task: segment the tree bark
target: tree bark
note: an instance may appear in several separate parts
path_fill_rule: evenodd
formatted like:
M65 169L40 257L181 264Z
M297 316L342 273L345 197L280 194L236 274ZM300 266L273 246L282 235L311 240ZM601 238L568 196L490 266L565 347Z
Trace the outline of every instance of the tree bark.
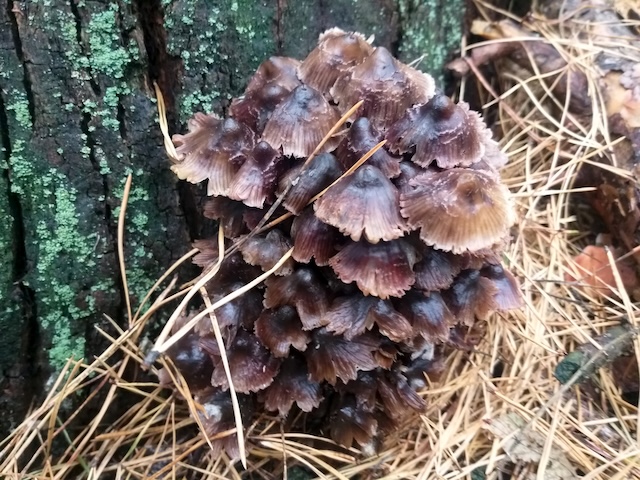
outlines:
M168 167L158 123L152 83L157 81L167 102L170 125L174 132L183 130L186 121L195 110L223 112L261 61L272 55L305 56L323 30L334 26L376 35L376 42L409 59L428 55L422 66L437 74L460 38L463 2L404 0L243 0L103 0L5 0L0 13L0 286L0 432L10 429L69 357L90 358L105 346L105 339L97 334L96 326L110 330L104 314L126 327L126 312L117 256L117 220L127 174L133 175L133 187L128 202L125 253L129 287L134 306L163 271L190 248L190 241L201 236L208 227L194 211L203 191L178 182Z

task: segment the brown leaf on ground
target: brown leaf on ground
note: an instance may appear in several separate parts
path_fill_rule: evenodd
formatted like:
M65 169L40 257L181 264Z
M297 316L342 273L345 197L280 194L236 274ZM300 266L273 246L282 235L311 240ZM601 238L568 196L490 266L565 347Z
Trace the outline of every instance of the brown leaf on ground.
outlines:
M577 282L577 288L581 290L584 294L591 296L605 296L610 294L610 291L616 289L616 283L613 268L609 261L605 247L597 246L586 246L581 253L573 258L573 263L567 266L568 270L564 274L565 281L570 282ZM616 267L620 275L624 287L630 292L638 286L638 279L635 271L631 266L624 262L616 262Z

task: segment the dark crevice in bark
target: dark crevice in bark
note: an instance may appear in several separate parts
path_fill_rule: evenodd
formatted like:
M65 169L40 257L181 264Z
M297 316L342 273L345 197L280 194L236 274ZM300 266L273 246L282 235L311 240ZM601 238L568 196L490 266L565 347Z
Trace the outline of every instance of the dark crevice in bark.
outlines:
M174 132L178 130L178 117L175 104L176 94L180 89L180 80L182 69L182 59L169 55L167 48L167 32L164 26L164 10L160 0L134 0L138 22L143 32L143 39L148 61L148 73L149 84L157 83L163 95L166 107L169 130ZM194 239L199 237L201 228L196 198L192 189L180 182L177 189L180 201L180 206L184 215L190 238Z
M86 51L85 44L83 40L82 27L82 17L78 5L74 0L70 0L69 5L74 18L75 23L76 35L76 40L81 51L83 55L87 56L88 52ZM100 86L98 84L95 79L89 76L89 83L91 87L93 92L96 96L100 96L101 92Z
M14 9L14 2L11 0L7 0L7 15L11 22L12 36L17 56L22 65L23 71L23 84L28 103L28 109L32 125L34 125L35 119L35 104L32 89L32 83L26 60L24 54L22 46L22 41L20 37L19 29L18 16L23 18L23 13Z
M286 4L287 0L277 0L276 19L276 51L277 55L282 55L282 51L284 46L283 15L285 7L286 9Z
M397 34L395 38L391 44L391 52L395 57L399 57L400 48L406 34L404 26L406 22L404 17L410 17L412 9L408 5L407 7L408 11L403 15L398 1L395 1L394 4L396 13L398 17L397 28Z
M126 128L126 114L125 109L119 96L118 101L116 113L116 118L118 122L118 127L120 136L122 140L126 140L128 135Z
M19 385L20 392L19 396L23 410L19 415L24 414L39 387L42 383L39 357L37 352L41 352L40 333L37 318L35 295L34 291L26 286L22 281L27 272L28 264L26 252L25 229L23 220L22 207L19 196L11 191L11 180L8 169L3 169L2 174L5 178L7 186L7 191L0 194L6 196L10 213L13 219L11 236L12 257L11 274L15 287L12 293L13 300L20 307L19 315L23 322L22 331L21 345L15 345L17 349L15 353L16 363L11 371L0 372L0 384L4 383L2 377L9 379L13 378ZM4 162L8 165L12 151L8 120L4 99L0 94L0 136Z

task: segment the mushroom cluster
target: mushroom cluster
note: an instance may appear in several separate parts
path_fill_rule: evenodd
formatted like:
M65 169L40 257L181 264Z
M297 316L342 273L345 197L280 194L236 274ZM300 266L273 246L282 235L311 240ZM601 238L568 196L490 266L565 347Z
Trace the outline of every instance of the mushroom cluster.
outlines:
M425 386L425 373L432 369L445 347L471 349L480 340L489 312L516 308L522 303L516 279L501 266L501 256L513 219L507 191L497 171L507 161L480 117L463 102L455 103L436 88L431 77L395 59L384 47L373 47L363 35L334 28L320 35L318 46L302 61L274 56L261 64L241 97L232 101L226 118L198 113L190 120L188 133L172 137L180 160L171 167L178 177L194 183L206 180L209 199L202 214L220 223L230 249L214 279L206 286L213 303L274 267L293 248L291 257L263 283L215 311L224 339L234 388L241 396L244 412L264 409L284 417L293 411L321 412L327 432L338 444L366 446L394 426L407 411L421 411L425 402L417 392ZM202 421L209 436L234 427L228 382L210 320L205 319L168 352L186 379L197 402L203 406ZM218 261L218 240L199 240L195 262L206 269ZM270 228L256 228L270 209L279 220ZM328 135L357 102L360 106L335 133ZM224 445L233 452L233 436Z

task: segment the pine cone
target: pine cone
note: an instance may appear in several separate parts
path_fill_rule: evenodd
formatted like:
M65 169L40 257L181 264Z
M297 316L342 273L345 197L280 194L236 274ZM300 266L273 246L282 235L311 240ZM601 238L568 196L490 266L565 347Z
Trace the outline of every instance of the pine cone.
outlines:
M456 104L436 89L432 78L394 59L385 48L371 46L361 34L332 29L320 36L318 45L303 62L281 57L270 58L259 67L244 95L232 102L227 120L199 113L189 123L189 133L172 138L182 159L172 167L179 177L196 183L208 179L208 193L214 197L205 207L204 215L220 222L230 245L239 247L223 263L218 276L206 287L217 300L273 266L293 246L292 258L262 285L218 310L235 388L247 397L246 403L286 416L294 407L306 412L321 410L329 423L326 429L338 443L367 445L409 411L420 411L425 403L415 390L425 387L424 374L440 366L442 346L469 349L478 344L490 312L520 307L521 299L516 279L500 265L500 255L513 220L507 192L496 170L507 162L479 115L462 102ZM196 399L206 398L207 409L217 413L206 420L207 433L214 434L231 425L226 379L212 330L204 323L169 351L191 386ZM288 213L291 218L260 234L251 231L282 194L278 214ZM306 161L341 116L362 99L362 106L310 161ZM217 261L217 243L203 239L195 244L202 251L194 260L204 268ZM383 139L387 143L349 176L343 174Z

